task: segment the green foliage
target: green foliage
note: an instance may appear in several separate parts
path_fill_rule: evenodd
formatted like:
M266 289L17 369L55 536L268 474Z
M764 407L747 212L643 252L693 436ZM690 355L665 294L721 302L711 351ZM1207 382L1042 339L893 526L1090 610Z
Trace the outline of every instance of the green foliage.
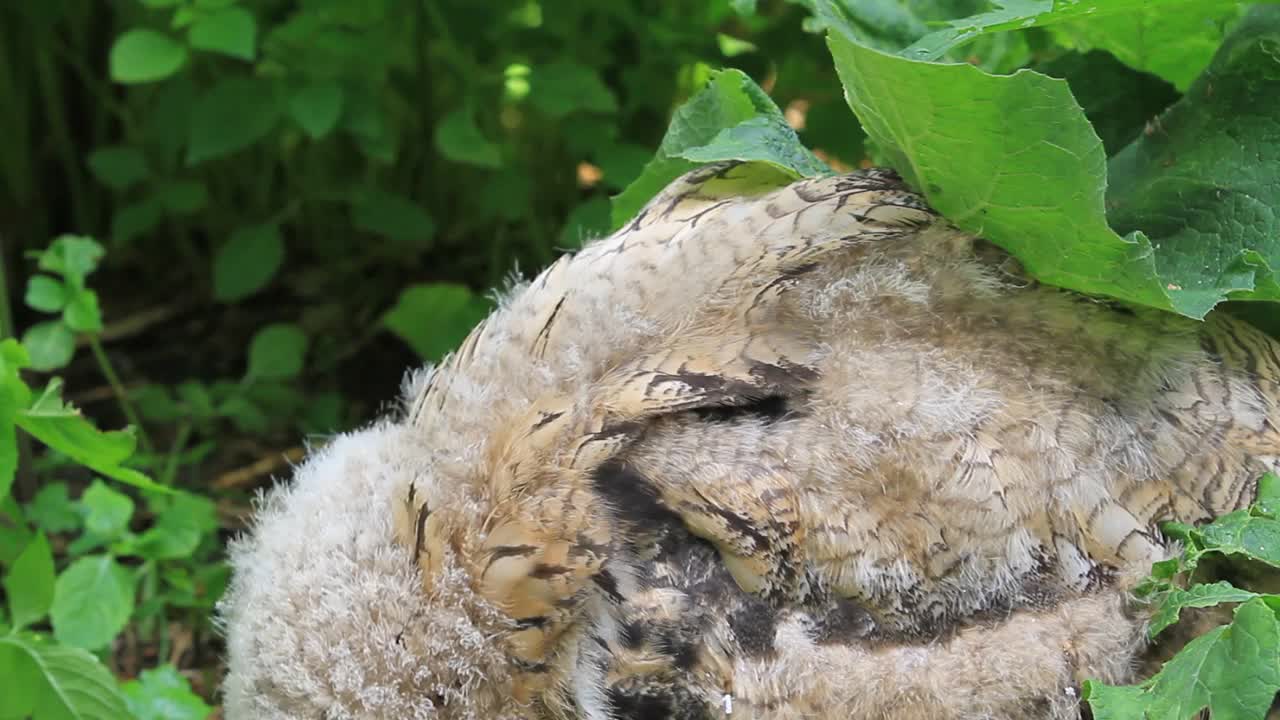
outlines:
M1184 543L1182 556L1155 564L1151 576L1136 592L1154 606L1149 632L1152 639L1177 622L1183 609L1208 607L1235 602L1234 620L1191 641L1154 676L1135 686L1111 686L1091 680L1085 683L1084 694L1097 720L1188 720L1207 707L1214 720L1259 720L1266 716L1280 687L1280 595L1239 588L1226 581L1206 582L1197 572L1206 560L1226 556L1280 570L1280 477L1269 474L1260 479L1257 500L1250 508L1225 515L1198 529L1178 523L1167 524L1165 532Z

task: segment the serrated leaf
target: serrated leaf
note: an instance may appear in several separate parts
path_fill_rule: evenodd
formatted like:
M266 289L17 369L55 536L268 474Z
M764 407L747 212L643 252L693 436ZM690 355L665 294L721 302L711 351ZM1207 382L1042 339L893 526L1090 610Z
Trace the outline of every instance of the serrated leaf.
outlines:
M61 397L61 381L55 378L29 408L19 411L16 415L16 421L19 426L45 445L100 474L139 488L165 493L172 492L167 488L155 483L141 473L121 464L133 454L136 444L133 430L103 432L98 430L74 408L63 403Z
M35 720L118 720L129 717L129 711L110 671L86 650L52 644L28 634L0 635L0 676L6 680L6 693L0 694L0 709L15 710L9 717L32 715Z
M552 118L558 118L580 111L605 113L617 111L617 102L612 91L602 80L595 69L567 61L559 61L550 64L532 67L528 80L530 88L528 99L531 105Z
M488 301L464 286L444 283L414 285L401 292L396 304L383 318L383 324L408 343L425 360L436 361L452 350L463 340L473 327L487 315L491 307Z
M245 227L236 230L215 256L213 273L214 297L221 302L234 302L252 295L267 285L275 275L283 263L285 249L283 240L276 225L272 223Z
M188 40L193 48L222 54L252 62L256 55L257 22L249 11L237 6L228 6L198 16L188 28Z
M81 518L76 505L70 498L66 484L62 482L44 483L25 509L26 517L39 528L48 533L68 532L80 528Z
M52 551L44 533L37 533L13 563L5 577L3 583L10 610L10 621L14 627L19 629L42 619L48 613L53 601L55 577Z
M969 65L944 65L910 60L869 49L833 29L827 38L849 103L869 135L888 156L891 164L925 195L932 206L960 228L982 236L1012 253L1030 274L1045 283L1158 308L1192 312L1171 302L1166 286L1156 274L1152 246L1140 232L1121 237L1107 225L1103 195L1106 185L1105 160L1102 146L1065 83L1025 69L1011 76L995 76Z
M85 511L85 524L86 530L106 540L114 539L124 533L134 512L134 502L130 497L109 487L100 481L95 480L82 495L80 501Z
M75 561L57 577L51 615L54 634L59 642L75 647L96 650L108 645L127 623L134 607L134 590L133 575L107 554L83 557Z
M125 190L148 178L151 173L145 157L140 149L129 146L109 146L96 149L87 157L87 165L95 177L106 186L117 191Z
M276 125L281 113L281 108L272 85L269 81L250 78L238 77L223 80L210 89L197 101L191 120L186 160L189 166L238 151L253 144L270 133Z
M1207 707L1214 720L1259 720L1265 716L1280 688L1280 623L1274 610L1260 597L1238 606L1232 624L1215 629L1191 641L1152 678L1137 686L1115 688L1093 680L1085 682L1084 697L1091 706L1095 720L1186 720Z
M792 178L827 174L831 171L803 147L777 107L749 77L736 69L714 73L709 84L676 111L656 155L645 167L641 175L613 200L613 227L618 227L632 217L655 195L673 180L699 164L722 160L762 161Z
M34 275L29 279L24 300L29 307L43 312L52 313L61 311L67 302L66 289L62 282L46 275Z
M1255 593L1237 588L1227 582L1221 581L1216 583L1195 585L1187 589L1172 588L1161 597L1156 611L1152 617L1148 630L1149 637L1154 638L1165 629L1177 622L1183 609L1209 607L1225 603L1235 603L1244 602L1259 596Z
M1275 164L1268 161L1280 148L1280 74L1276 46L1280 41L1280 7L1265 5L1255 8L1222 47L1211 68L1143 135L1109 162L1111 185L1107 197L1112 224L1119 229L1140 228L1152 238L1157 271L1177 288L1170 293L1179 310L1192 315L1201 314L1228 296L1280 300L1280 183Z
M71 359L74 353L74 334L63 322L55 320L37 324L28 329L22 337L22 343L30 356L32 368L39 371L49 371L65 366Z
M152 30L142 29L132 29L117 38L110 51L109 62L111 78L117 82L129 84L153 82L169 77L183 67L187 59L187 51L185 47L167 36Z
M97 293L92 290L82 288L70 296L62 314L62 318L67 327L76 332L100 332L103 328Z
M171 665L167 664L156 668L142 671L139 679L128 681L121 686L131 712L137 720L205 720L214 710L191 690L189 681Z
M337 124L341 116L344 102L344 94L341 86L332 81L322 82L313 83L299 88L291 97L289 103L289 114L311 138L318 140L329 134Z
M445 115L437 124L434 135L435 146L442 156L459 163L490 169L501 167L502 163L500 148L486 138L474 122L471 112L466 109L459 109Z
M309 338L303 330L294 324L274 324L263 328L254 335L249 348L247 377L254 379L285 379L296 377L302 370L309 342Z
M425 246L434 235L435 225L431 218L420 205L408 198L376 189L367 189L357 194L352 204L352 221L357 228L404 242Z

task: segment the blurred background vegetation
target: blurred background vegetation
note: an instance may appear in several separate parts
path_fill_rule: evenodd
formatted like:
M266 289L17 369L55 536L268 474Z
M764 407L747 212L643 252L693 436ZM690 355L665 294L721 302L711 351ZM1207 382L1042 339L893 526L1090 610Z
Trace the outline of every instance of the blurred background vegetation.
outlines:
M739 68L769 93L805 145L838 170L879 159L847 107L830 55L807 0L121 0L114 2L47 0L0 4L0 338L21 336L32 388L55 374L65 380L66 399L102 429L135 424L138 452L131 464L161 484L189 491L174 497L101 482L101 475L130 483L132 438L91 436L98 453L86 460L24 425L23 429L62 453L35 452L22 434L13 493L0 492L0 558L9 610L0 625L0 681L0 718L25 717L41 701L16 694L18 654L54 653L17 629L48 626L59 645L91 652L120 680L130 713L139 718L204 718L214 701L222 651L209 615L228 578L221 548L246 520L252 495L302 457L304 442L372 420L394 399L405 369L440 358L490 309L489 291L515 272L528 277L560 254L610 230L610 199L639 175L662 139L673 110L703 87L715 68ZM1029 65L1067 80L1110 153L1137 137L1151 117L1178 97L1176 74L1141 72L1143 60L1088 50L1100 38L1038 29L980 37L953 57L998 73ZM866 44L899 48L924 34L931 20L968 16L988 6L980 0L879 0L844 3ZM1196 55L1188 81L1216 47L1222 32L1182 32L1163 47ZM18 360L0 349L0 416L16 387ZM66 420L56 384L34 404ZM1211 22L1239 15L1236 3L1222 3Z

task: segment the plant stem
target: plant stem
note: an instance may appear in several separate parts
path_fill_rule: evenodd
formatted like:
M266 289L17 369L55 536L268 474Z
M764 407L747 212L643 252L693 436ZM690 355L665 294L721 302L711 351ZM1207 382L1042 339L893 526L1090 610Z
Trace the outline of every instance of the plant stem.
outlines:
M175 478L180 457L186 446L191 434L192 426L190 422L184 421L180 425L172 445L168 453L164 467L159 478L158 482L167 486L173 484Z
M134 407L128 398L127 392L116 373L103 347L97 334L89 334L89 344L103 374L112 388L121 409L130 424L136 427L141 448L148 454L154 454L154 447Z

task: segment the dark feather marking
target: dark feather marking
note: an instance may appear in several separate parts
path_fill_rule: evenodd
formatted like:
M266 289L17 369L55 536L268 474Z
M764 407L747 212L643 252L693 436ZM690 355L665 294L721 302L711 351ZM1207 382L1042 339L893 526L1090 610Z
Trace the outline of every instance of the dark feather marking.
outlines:
M534 345L536 356L541 357L544 351L549 338L549 331L557 317L567 298L567 293L558 300L546 322L535 337L533 345Z
M613 574L607 569L603 569L591 579L613 602L621 603L625 600L619 590L617 581Z
M419 508L416 519L415 537L413 557L413 562L417 564L423 547L425 524L430 514L429 507L425 504Z
M538 579L548 579L554 577L571 573L572 569L568 567L560 565L543 563L537 563L529 574L529 576Z

